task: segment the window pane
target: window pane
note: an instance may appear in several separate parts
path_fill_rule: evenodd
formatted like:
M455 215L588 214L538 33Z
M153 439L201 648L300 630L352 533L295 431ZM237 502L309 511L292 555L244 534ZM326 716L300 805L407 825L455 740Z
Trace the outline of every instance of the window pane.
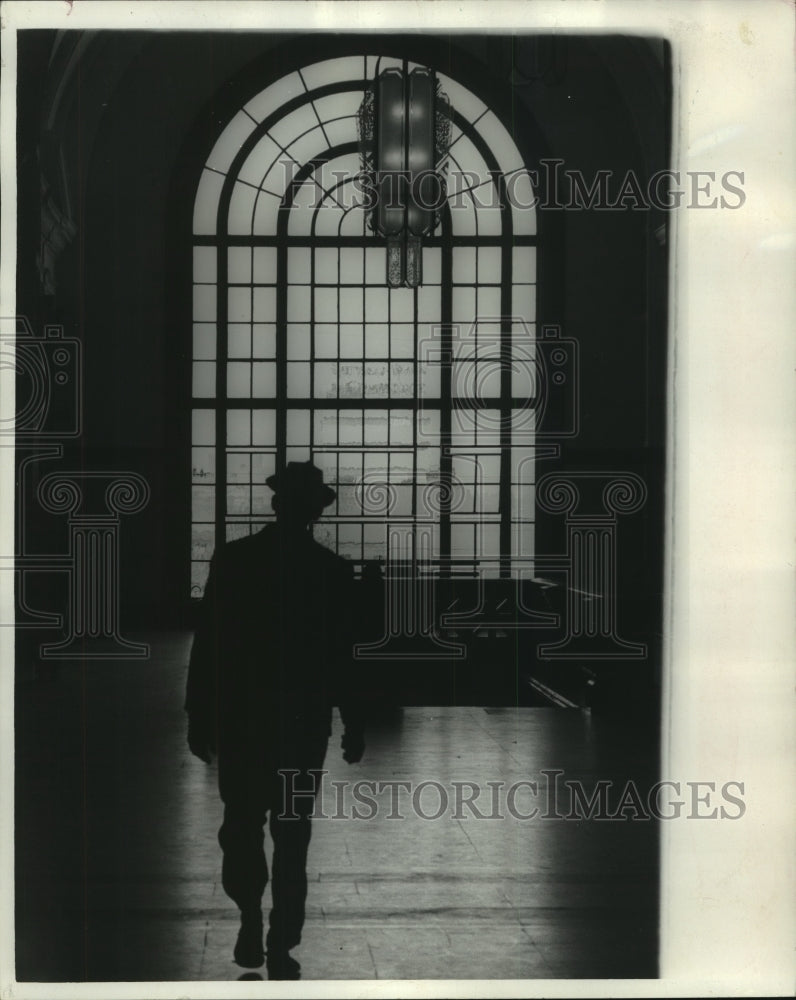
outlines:
M225 527L225 537L227 541L231 541L245 537L250 534L250 523L227 523Z
M424 248L423 252L422 273L423 285L429 285L440 284L441 280L441 250L436 248Z
M195 321L216 321L216 289L214 285L205 285L195 284L193 291L193 317Z
M248 485L227 485L227 513L231 515L245 515L251 513L250 496L250 489Z
M262 190L255 202L255 209L252 230L255 235L271 235L276 227L280 202L280 198ZM231 226L229 232L234 232Z
M482 247L478 249L478 284L499 284L501 277L501 262L502 252L500 248L496 247Z
M215 373L216 365L212 362L193 362L193 376L192 393L194 397L213 397L215 394Z
M476 249L472 247L455 247L453 251L452 274L454 283L461 284L474 284L476 280Z
M192 440L195 445L215 445L215 411L207 409L194 409L192 415Z
M410 410L405 411L395 410L392 414L390 422L390 445L412 445L413 441L414 421L414 413Z
M474 553L475 543L473 526L470 524L463 524L454 522L451 526L451 555L456 558L471 558Z
M418 363L419 395L424 398L439 398L441 390L441 368L439 363L422 363Z
M349 288L341 289L339 309L340 320L346 322L362 322L363 316L363 299L362 288ZM333 313L329 316L323 318L333 318Z
M253 302L253 319L257 322L274 322L276 319L276 295L275 288L271 287L257 287L254 289Z
M227 366L227 378L228 382L227 391L229 397L234 398L246 398L251 396L251 364L240 362L230 362Z
M252 365L253 379L253 395L257 397L272 397L276 395L276 365L272 362L256 362Z
M338 282L338 251L335 249L319 249L315 251L315 270L314 279L316 285L323 285L323 284L336 286Z
M231 235L248 235L252 233L256 201L258 192L252 186L235 181L230 202L228 220L228 230ZM275 201L268 196L263 195L262 201Z
M477 219L478 229L479 236L497 236L501 235L502 229L502 215L499 207L496 203L494 206L479 207Z
M344 445L362 445L362 411L340 411L338 428L339 440L339 444Z
M338 294L336 288L324 288L315 288L314 296L315 316L317 322L335 322L338 314Z
M291 322L305 322L310 320L310 299L305 288L290 286L288 290L287 320Z
M388 317L388 289L380 287L370 287L366 289L365 302L365 318L369 323L376 322L386 322Z
M193 253L193 278L194 282L201 283L206 282L215 284L217 275L216 262L216 251L214 247L195 247Z
M384 410L369 410L367 416L364 429L364 443L369 446L378 445L388 445L389 424L388 411Z
M363 558L367 560L384 560L386 553L386 526L382 523L377 524L365 524L363 527Z
M252 345L252 356L256 358L271 358L275 357L276 351L276 327L272 324L253 324L252 333L253 340Z
M392 482L410 483L413 470L413 464L411 452L392 452L389 457L390 467L390 477Z
M361 479L362 473L362 455L357 452L339 452L338 476L337 483L356 483Z
M514 235L534 235L536 231L536 214L534 208L535 195L527 172L523 170L511 176L507 185L508 200L512 207L512 222Z
M287 365L287 396L294 398L309 398L311 393L310 388L310 367L309 363L303 362L289 362Z
M270 515L273 510L271 502L273 495L273 491L265 485L254 485L251 490L251 507L253 515Z
M352 517L360 515L362 511L358 498L358 491L353 485L347 484L338 484L336 489L337 495L337 512L338 516Z
M333 486L337 480L337 453L320 451L316 450L313 455L314 464L322 471L324 480L326 482ZM333 510L327 510L328 513L333 513Z
M520 317L527 322L533 322L535 319L535 285L515 285L512 294L512 315L516 317Z
M230 323L239 322L249 322L251 319L251 289L248 287L230 287L228 293L228 319Z
M215 482L215 453L213 447L192 447L192 482L200 484L210 484Z
M290 248L288 251L288 281L292 284L309 284L311 279L310 272L310 250L307 248Z
M249 324L230 323L228 326L228 357L233 358L250 358L252 353L251 342L251 328Z
M389 453L375 450L371 448L363 452L363 482L381 484L388 482L389 476Z
M362 273L364 257L364 250L353 248L344 248L340 250L340 284L362 284ZM382 270L382 278L383 280L384 270Z
M338 541L337 548L340 555L353 560L357 560L361 558L361 526L342 524L338 526Z
M363 393L363 363L349 362L340 363L339 370L339 394L341 398L360 398Z
M502 316L501 303L501 289L498 287L479 287L477 297L477 313L479 324L483 320L494 320L499 323Z
M250 248L242 247L234 247L229 249L228 256L228 279L230 283L245 284L251 283L252 277L252 252Z
M452 305L452 321L461 325L463 332L469 330L472 325L476 315L475 306L475 289L467 287L456 287L454 291Z
M416 463L419 477L421 481L434 482L438 479L440 472L440 451L438 447L420 447L417 451Z
M359 324L341 324L340 331L340 354L341 358L363 358L363 327Z
M403 358L410 358L414 356L415 346L414 327L410 324L394 324L390 326L390 349L392 357Z
M330 324L316 323L314 327L314 346L316 358L336 358L338 354L338 349L337 326Z
M215 486L195 485L191 488L192 498L192 520L199 522L213 522L215 517Z
M200 560L204 561L208 560L212 557L214 548L214 526L210 524L195 523L192 525L191 540L191 555L194 560ZM209 562L205 562L205 567L209 568ZM205 571L204 577L206 578L207 572Z
M253 411L252 417L253 429L253 439L252 443L256 446L274 446L276 438L276 424L275 411L270 409L258 409Z
M414 368L413 364L402 362L394 362L390 364L390 384L391 396L403 398L414 396Z
M205 323L194 323L193 328L193 355L195 359L214 359L216 350L215 324Z
M337 363L317 362L314 367L315 391L315 396L321 398L333 398L337 397Z
M227 477L228 483L245 483L247 484L251 482L251 457L248 453L232 452L227 451Z
M389 339L388 335L389 327L385 324L368 324L365 330L365 355L368 359L381 358L387 358L389 355Z
M309 444L310 438L310 411L306 410L288 410L287 415L286 441L289 446L297 446Z
M407 289L390 289L390 317L392 322L412 322L414 319L414 295L412 291Z
M276 466L276 460L274 452L260 452L252 455L252 482L255 484L265 484L267 478L274 474ZM266 512L270 512L270 500L271 492L269 487L265 486L263 487L267 492L267 497L269 504ZM273 441L273 434L271 438Z
M249 410L230 410L227 414L227 444L231 446L247 446L251 444L251 414Z
M382 397L386 398L389 394L389 367L387 362L367 362L365 365L365 395L368 397Z
M276 271L277 267L276 256L276 249L271 247L258 247L253 250L254 256L253 279L254 284L272 284L276 282Z
M511 391L513 396L521 399L525 398L529 399L533 398L537 390L536 381L536 369L533 358L517 350L514 357L511 384ZM528 420L530 413L523 411L517 415L522 422L522 426L527 428Z
M440 289L433 286L426 286L418 289L417 302L417 313L419 322L427 322L435 320L439 321L441 309L440 298Z
M477 464L474 456L470 455L457 455L452 456L452 475L454 479L463 484L475 484L477 473Z
M334 410L316 410L314 414L314 441L316 445L327 446L333 446L338 443L337 434L337 419L338 411Z
M270 86L256 96L245 106L245 110L257 121L262 121L269 115L289 100L304 92L305 88L298 73L291 73Z
M288 324L287 333L287 358L290 360L308 360L310 357L310 327L306 324Z
M194 205L193 228L194 233L198 235L210 235L215 234L217 227L217 219L218 203L225 178L220 174L205 168L202 173Z
M368 284L384 284L386 277L386 250L380 247L378 248L367 248L365 252L365 276Z

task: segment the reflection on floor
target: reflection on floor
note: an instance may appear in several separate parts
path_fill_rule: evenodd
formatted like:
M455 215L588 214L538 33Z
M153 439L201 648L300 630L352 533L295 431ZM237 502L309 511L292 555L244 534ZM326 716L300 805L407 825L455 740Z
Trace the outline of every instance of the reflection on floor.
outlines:
M520 817L533 811L569 814L571 801L564 782L580 781L589 795L599 780L612 781L611 810L628 778L647 788L655 781L656 739L627 720L599 719L577 709L410 708L385 716L373 727L364 761L349 767L340 758L338 725L327 756L323 811L331 818L316 820L310 852L308 915L303 942L296 952L304 979L655 977L657 924L657 831L653 822ZM47 675L19 665L17 692L17 978L21 980L231 980L245 973L231 961L238 914L221 889L215 771L188 755L181 709L188 636L156 637L150 662L65 663ZM371 806L354 801L352 786L332 786L343 780L438 782L422 789L413 810L411 792L359 788L378 803L373 819L353 819L352 809L369 816ZM480 819L457 800L456 782L474 782ZM557 802L546 799L555 779L544 771L560 770ZM388 819L394 793L401 819ZM461 784L460 799L476 795Z

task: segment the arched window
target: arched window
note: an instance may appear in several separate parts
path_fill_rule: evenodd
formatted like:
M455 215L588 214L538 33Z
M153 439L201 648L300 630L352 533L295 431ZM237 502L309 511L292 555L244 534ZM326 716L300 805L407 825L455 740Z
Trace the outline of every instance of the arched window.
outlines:
M512 558L531 556L533 532L533 436L536 401L534 350L536 239L530 180L513 139L495 113L460 83L436 73L450 104L451 131L447 171L448 197L435 232L423 240L423 279L420 288L387 287L385 240L370 230L360 170L357 115L367 89L382 70L401 60L353 55L313 64L283 77L250 100L228 124L207 160L197 191L194 214L192 595L201 595L214 545L257 530L273 517L265 478L283 461L312 459L337 492L337 500L314 530L318 539L358 564L388 557L388 527L427 528L423 558L440 565L442 572L484 576L511 576Z

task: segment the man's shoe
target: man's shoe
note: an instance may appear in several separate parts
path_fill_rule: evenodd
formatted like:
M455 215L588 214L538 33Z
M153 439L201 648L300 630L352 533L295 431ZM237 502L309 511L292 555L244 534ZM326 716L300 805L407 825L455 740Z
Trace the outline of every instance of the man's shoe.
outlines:
M241 924L234 950L234 960L239 966L247 968L258 968L262 966L265 960L265 955L263 947L263 925L261 912L255 914L241 913Z
M269 951L266 961L266 964L269 980L300 980L300 963L289 955L289 953L274 953Z

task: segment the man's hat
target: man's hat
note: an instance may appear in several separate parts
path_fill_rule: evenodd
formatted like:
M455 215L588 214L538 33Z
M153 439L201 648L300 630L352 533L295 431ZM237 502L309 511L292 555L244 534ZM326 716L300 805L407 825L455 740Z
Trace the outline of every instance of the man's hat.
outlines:
M325 507L332 503L336 497L336 492L323 482L323 472L311 462L289 462L285 469L268 477L265 482L275 493L281 496L317 501Z

